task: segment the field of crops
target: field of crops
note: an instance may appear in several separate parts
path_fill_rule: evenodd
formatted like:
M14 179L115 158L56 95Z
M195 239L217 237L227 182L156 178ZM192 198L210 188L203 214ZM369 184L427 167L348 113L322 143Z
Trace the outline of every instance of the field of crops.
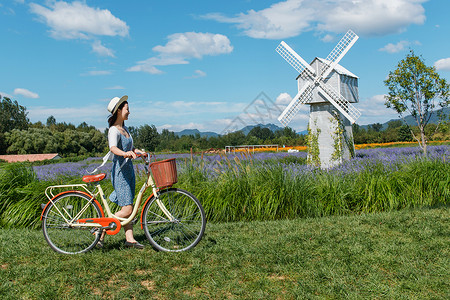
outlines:
M176 186L190 191L198 197L204 206L209 221L216 222L289 219L333 215L355 214L397 210L404 208L431 207L450 204L450 184L450 145L429 146L428 155L425 159L418 147L364 149L357 150L355 158L335 168L328 170L321 170L306 166L306 152L291 153L281 152L275 153L194 155L184 154L158 155L158 160L176 156L179 175L179 181ZM39 166L32 166L28 164L4 164L0 166L0 225L4 227L39 227L40 204L46 202L44 191L47 186L55 184L81 183L81 177L100 164L101 158L91 158L79 162L55 163ZM137 190L145 179L144 165L136 160L135 165L137 175ZM112 190L110 180L106 179L102 185L108 195ZM101 171L109 174L111 163L104 165Z

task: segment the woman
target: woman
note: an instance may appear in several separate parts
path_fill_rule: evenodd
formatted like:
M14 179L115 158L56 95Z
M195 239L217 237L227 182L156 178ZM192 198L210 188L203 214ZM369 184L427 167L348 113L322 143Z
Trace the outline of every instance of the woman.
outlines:
M133 210L133 202L135 194L135 177L132 159L136 158L138 154L144 154L133 147L133 140L124 122L128 117L130 113L127 100L129 96L124 96L120 98L116 97L111 100L108 106L108 110L111 114L108 118L109 129L108 134L108 140L110 151L114 154L112 171L111 172L111 179L114 190L109 197L111 201L121 206L121 210L115 213L117 217L128 218L131 214ZM130 223L124 226L126 240L124 246L142 249L145 247L136 241L133 235L133 231L132 224ZM101 247L103 244L104 232L99 242Z

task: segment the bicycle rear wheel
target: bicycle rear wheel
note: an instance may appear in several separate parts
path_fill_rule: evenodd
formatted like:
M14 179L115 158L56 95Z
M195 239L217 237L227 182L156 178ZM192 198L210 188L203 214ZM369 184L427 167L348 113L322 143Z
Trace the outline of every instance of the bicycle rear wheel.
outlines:
M100 209L96 203L92 201L88 196L81 193L71 192L56 197L46 208L43 214L42 221L42 226L44 237L52 249L60 253L67 254L76 254L86 252L93 248L99 240L101 231L94 227L85 226L81 227L73 227L67 222L75 221L74 218L80 219L87 218L95 218L102 217Z
M144 208L143 215L143 228L146 235L153 247L159 251L178 252L188 250L192 248L198 244L202 238L206 227L206 219L204 210L198 199L190 193L181 189L172 188L164 190L160 193L159 198L163 207L173 216L173 221L165 214L158 203L157 198L153 197Z

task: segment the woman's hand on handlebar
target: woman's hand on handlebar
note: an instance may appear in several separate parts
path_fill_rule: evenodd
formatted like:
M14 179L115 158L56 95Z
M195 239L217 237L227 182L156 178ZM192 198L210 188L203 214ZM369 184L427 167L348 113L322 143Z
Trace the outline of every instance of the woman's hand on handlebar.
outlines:
M135 154L136 152L137 157L147 157L148 155L145 151L137 149L134 149Z
M137 156L135 152L131 151L128 151L124 153L123 157L127 158L131 158L133 159L137 158Z
M148 159L149 157L148 153L147 153L143 150L136 149L134 150L137 155L137 157L141 157L146 163L149 163Z

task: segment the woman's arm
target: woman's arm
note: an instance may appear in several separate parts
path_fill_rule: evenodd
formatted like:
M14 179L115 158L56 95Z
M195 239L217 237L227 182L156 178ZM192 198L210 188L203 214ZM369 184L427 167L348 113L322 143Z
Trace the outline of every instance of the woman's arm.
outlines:
M120 139L120 133L118 129L114 126L111 126L108 131L108 142L110 150L113 154L127 158L131 158L135 159L137 157L135 153L132 151L128 151L126 152L118 148L117 146Z
M137 157L136 153L132 151L128 151L126 152L121 150L116 146L112 146L110 149L111 152L116 155L125 157L126 158L133 158L133 159L137 158Z

